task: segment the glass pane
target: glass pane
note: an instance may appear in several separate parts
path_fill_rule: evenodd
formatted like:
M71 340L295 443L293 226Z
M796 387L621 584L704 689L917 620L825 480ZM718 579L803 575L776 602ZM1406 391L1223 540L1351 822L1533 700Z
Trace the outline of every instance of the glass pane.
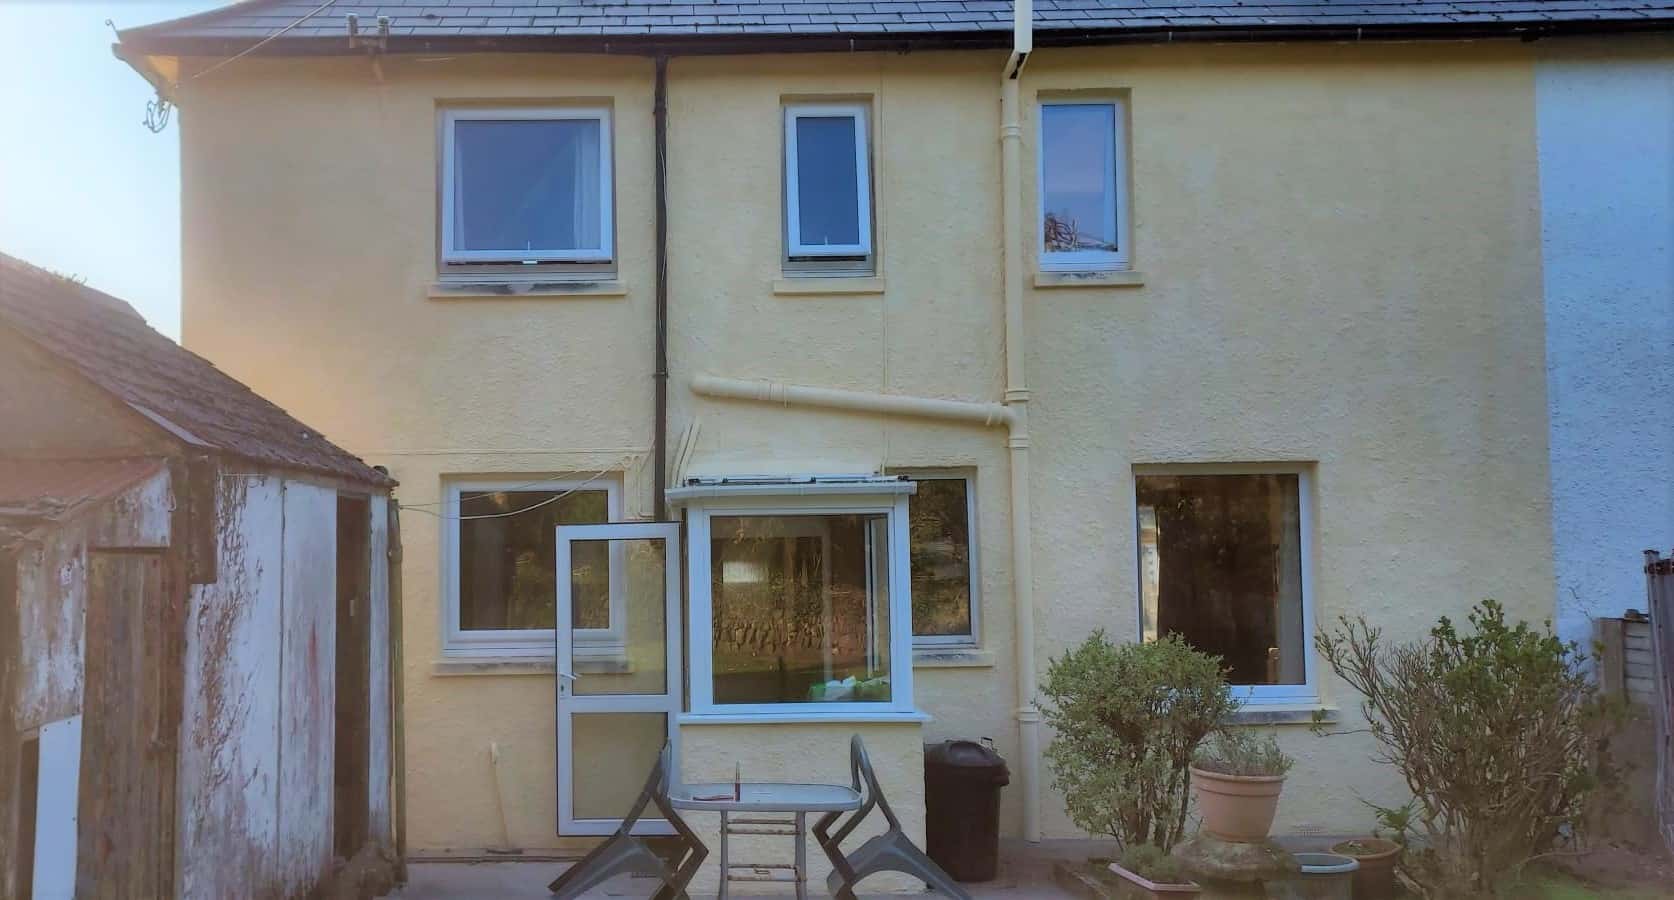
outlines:
M1137 481L1144 638L1151 640L1162 634L1179 634L1199 650L1220 655L1234 685L1301 684L1305 681L1302 606L1298 475L1140 476Z
M598 584L607 599L609 628L602 630L575 629L571 633L574 674L580 676L571 684L574 695L660 694L666 692L667 678L666 582L667 546L660 538L571 541L571 585Z
M1046 252L1117 250L1114 141L1115 109L1112 104L1055 104L1042 106L1042 183L1043 239Z
M459 120L454 123L454 249L475 251L544 252L601 249L600 151L602 123L597 119L569 119L561 120Z
M854 245L860 242L858 170L856 152L856 120L851 116L804 116L795 119L798 158L796 162L800 240L803 246Z
M720 516L711 519L714 693L715 703L889 702L890 697L887 515Z
M608 494L604 491L576 491L558 499L562 491L461 491L458 510L460 627L464 630L551 629L555 626L556 594L556 524L598 524L608 521ZM590 557L587 578L573 585L577 627L607 627L610 607L607 581L598 574L608 572L609 560L596 556Z
M571 731L573 818L619 820L629 811L645 784L667 737L666 715L662 713L578 713L573 715ZM655 820L660 816L654 807L649 807L646 820Z
M909 527L911 538L911 579L913 614L913 634L923 636L971 636L970 525L968 521L967 482L963 477L917 480L917 492L909 499Z

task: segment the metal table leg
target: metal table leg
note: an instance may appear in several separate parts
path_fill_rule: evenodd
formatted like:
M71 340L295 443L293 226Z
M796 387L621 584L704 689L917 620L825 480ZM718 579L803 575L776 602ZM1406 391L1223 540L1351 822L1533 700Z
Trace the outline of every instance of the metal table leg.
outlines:
M727 900L730 875L728 846L729 814L723 810L720 814L719 860L720 872L717 900Z
M795 815L795 892L797 900L807 900L807 884L808 876L806 854L806 813L798 811Z

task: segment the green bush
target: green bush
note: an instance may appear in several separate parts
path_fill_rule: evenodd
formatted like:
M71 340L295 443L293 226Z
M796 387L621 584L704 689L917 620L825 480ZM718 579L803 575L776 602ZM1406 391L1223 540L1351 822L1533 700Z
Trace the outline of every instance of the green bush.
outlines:
M1100 630L1078 648L1051 662L1042 691L1051 702L1044 714L1056 733L1046 755L1057 788L1065 795L1070 819L1087 832L1114 837L1124 849L1149 844L1166 854L1183 836L1186 824L1188 771L1195 749L1238 705L1230 693L1218 658L1195 650L1175 635L1144 643L1113 645Z
M1180 884L1189 882L1190 878L1183 864L1154 845L1140 844L1125 847L1117 861L1121 867L1156 884Z
M1285 776L1295 761L1281 750L1274 736L1269 734L1259 738L1251 731L1240 729L1229 729L1217 732L1211 742L1195 752L1193 764L1199 769L1220 774L1238 776Z
M1583 667L1587 658L1578 646L1522 622L1508 626L1501 605L1488 599L1469 613L1470 633L1462 631L1444 616L1424 639L1390 645L1363 619L1341 619L1338 629L1317 635L1316 648L1334 671L1364 696L1362 706L1380 758L1398 768L1413 796L1409 811L1398 807L1382 818L1419 837L1406 857L1405 870L1426 897L1444 898L1489 896L1506 888L1530 859L1554 850L1566 834L1583 826L1582 809L1589 796L1614 779L1603 751L1620 722L1619 707L1603 698Z

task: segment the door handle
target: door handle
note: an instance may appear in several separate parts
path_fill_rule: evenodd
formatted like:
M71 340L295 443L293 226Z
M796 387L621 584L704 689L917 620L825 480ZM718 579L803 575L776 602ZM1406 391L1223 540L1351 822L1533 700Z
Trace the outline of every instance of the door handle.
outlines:
M578 675L569 672L561 671L557 671L556 673L558 677L566 679L570 681L575 681L579 679Z

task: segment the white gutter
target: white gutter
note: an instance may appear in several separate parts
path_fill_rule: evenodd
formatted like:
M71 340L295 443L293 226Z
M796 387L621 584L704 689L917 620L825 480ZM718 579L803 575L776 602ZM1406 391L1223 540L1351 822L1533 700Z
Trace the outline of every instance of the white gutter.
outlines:
M1032 48L1033 0L1014 0L1014 45L1000 78L1001 108L1002 222L1006 384L1004 402L1011 417L1008 441L1011 509L1015 671L1019 741L1018 773L1023 799L1022 837L1031 842L1041 841L1040 712L1036 706L1035 625L1032 566L1032 527L1027 406L1030 395L1026 386L1025 293L1025 234L1032 233L1023 209L1022 140L1020 75Z
M792 385L777 382L728 378L700 374L693 377L691 387L695 393L713 397L790 405L819 407L861 412L873 412L924 418L954 420L986 425L1010 425L1012 412L1004 405Z

